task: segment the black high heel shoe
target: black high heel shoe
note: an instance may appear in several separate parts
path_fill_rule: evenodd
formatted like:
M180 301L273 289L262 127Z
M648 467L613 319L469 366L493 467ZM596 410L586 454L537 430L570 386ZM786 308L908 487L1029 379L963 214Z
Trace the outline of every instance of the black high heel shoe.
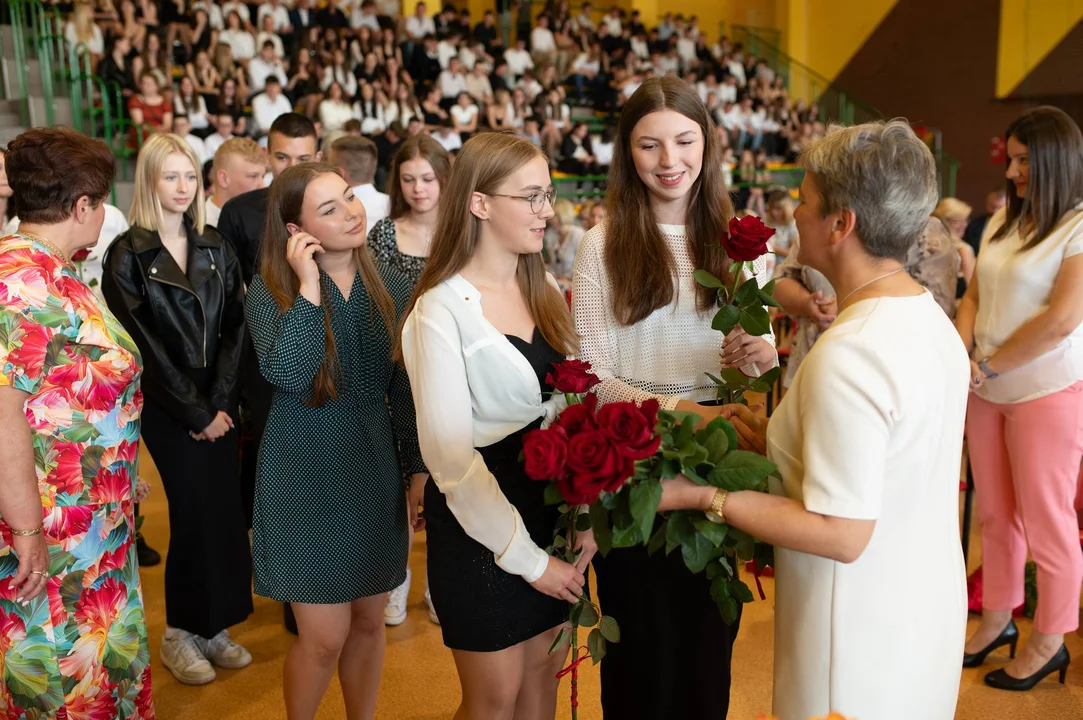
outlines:
M986 685L998 689L1017 691L1027 691L1031 689L1047 676L1059 670L1059 682L1064 685L1067 669L1071 660L1070 656L1065 645L1062 645L1055 655L1039 670L1027 678L1016 678L1009 675L1002 669L990 672L984 678Z
M964 653L963 668L972 668L977 667L983 664L988 654L999 647L1006 645L1010 645L1010 657L1014 660L1016 653L1016 648L1019 637L1019 633L1013 619L1012 619L996 639L995 639L981 651L972 654Z

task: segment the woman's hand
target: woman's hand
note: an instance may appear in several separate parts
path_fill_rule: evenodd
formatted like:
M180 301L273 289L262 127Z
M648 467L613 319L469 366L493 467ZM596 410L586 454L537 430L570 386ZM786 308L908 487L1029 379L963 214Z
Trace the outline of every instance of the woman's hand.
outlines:
M970 361L971 375L971 389L975 390L983 387L987 378L985 374L981 369L977 362L972 360Z
M301 294L311 301L313 293L318 299L320 282L319 268L314 258L316 254L324 252L318 239L305 232L298 232L289 238L286 249L287 261L298 278L301 286Z
M834 321L837 314L837 296L832 296L825 298L820 290L809 295L803 308L803 314L817 324L824 331Z
M419 532L425 528L425 520L421 515L419 508L423 510L424 502L424 491L429 475L425 473L416 473L412 475L410 488L406 491L407 497L408 521L414 532Z
M197 436L192 436L196 439L203 439L212 442L222 437L234 427L234 423L228 414L220 410L215 417L207 427Z
M757 416L753 410L742 404L725 405L721 414L728 419L737 431L739 446L743 449L753 451L760 454L766 455L766 437L767 420Z
M715 493L715 488L711 486L701 486L694 483L682 474L674 478L662 480L662 497L658 507L658 512L665 512L677 510L704 510L709 509Z
M725 340L721 353L721 367L726 368L739 368L749 364L760 366L772 365L777 355L776 349L766 337L749 335L744 329L739 326L732 330Z
M584 574L592 559L597 552L598 548L592 529L582 531L577 531L575 547L573 549L579 553L574 565L575 569Z
M585 579L582 573L572 565L554 556L550 556L545 570L542 576L529 584L535 589L554 598L563 599L572 604L576 603L582 597L585 584Z
M48 578L49 564L49 556L43 532L32 536L13 536L12 546L19 559L19 565L16 573L9 584L17 594L17 601L23 604L40 594L46 587Z

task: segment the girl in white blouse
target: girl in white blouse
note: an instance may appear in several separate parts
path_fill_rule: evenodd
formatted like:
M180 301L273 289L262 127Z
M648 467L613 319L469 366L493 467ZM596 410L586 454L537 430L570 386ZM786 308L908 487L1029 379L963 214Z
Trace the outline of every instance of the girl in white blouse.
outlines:
M1069 659L1063 635L1076 630L1083 568L1074 502L1083 450L1083 134L1067 113L1052 107L1038 107L1026 112L1007 129L1008 205L991 218L985 231L975 273L957 312L956 325L971 355L972 389L967 421L970 456L976 488L983 543L983 613L981 626L965 645L964 667L978 667L993 649L1010 644L1014 660L985 677L986 684L1002 689L1027 690L1051 672L1059 671L1062 684ZM1015 658L1018 635L1011 612L1023 602L1024 570L1028 548L1037 565L1038 603L1033 629L1024 650Z
M325 137L330 132L342 129L346 122L354 117L354 111L345 99L342 86L337 82L332 82L327 92L327 98L320 102L318 109L319 118L322 125Z
M575 567L547 554L543 548L551 543L557 515L542 497L544 484L528 480L518 460L523 433L555 418L562 401L547 398L544 379L550 364L575 351L575 330L564 299L546 271L541 255L546 220L552 216L553 191L546 159L531 142L509 133L483 133L466 142L453 168L430 253L401 334L401 353L413 387L421 452L434 482L425 488L430 590L446 644L453 652L462 688L462 704L455 716L461 720L555 717L557 673L567 653L548 651L585 583L583 572L593 553L593 537L586 537L584 551Z
M729 279L730 259L717 247L733 211L722 181L721 146L706 109L693 88L674 76L647 80L622 109L609 181L609 219L591 229L578 247L573 274L573 308L582 354L602 380L595 390L601 402L658 400L665 409L695 411L707 420L719 415L721 407L704 407L717 396L707 372L718 373L720 366L741 367L747 375L757 375L778 363L772 338L751 337L738 329L727 339L712 328L714 295L694 282L693 271L702 267L720 278ZM709 592L710 581L687 570L679 554L649 556L645 547L615 550L595 562L601 606L621 624L621 643L611 646L601 668L603 709L607 717L623 720L679 718L724 719L728 706L730 656L738 625L725 626ZM768 282L763 258L755 262L760 285Z

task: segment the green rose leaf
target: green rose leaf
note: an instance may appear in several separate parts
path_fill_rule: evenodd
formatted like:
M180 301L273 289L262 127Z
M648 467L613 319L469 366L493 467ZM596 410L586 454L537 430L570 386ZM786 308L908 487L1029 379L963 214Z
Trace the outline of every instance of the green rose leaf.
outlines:
M595 503L590 508L589 513L595 541L601 554L605 557L612 548L612 537L609 522L609 514L605 507L600 503Z
M696 269L694 272L694 280L700 285L708 288L717 289L723 288L725 284L708 271L703 269Z
M662 522L662 523L654 533L651 538L648 545L648 554L653 555L666 544L666 530L668 526L668 519Z
M742 327L749 335L758 336L763 336L769 334L771 327L769 314L765 307L761 305L752 305L740 311L739 317L739 321Z
M739 307L744 308L753 304L757 304L759 288L756 280L753 278L744 282L738 290L735 296L735 302Z
M543 498L546 505L557 505L562 504L564 500L556 483L554 482L548 484L545 489Z
M725 368L721 370L721 377L727 386L744 387L750 382L750 378L746 375L738 368Z
M731 527L729 533L730 539L734 541L739 560L752 560L754 556L755 542L754 538L746 533L736 528Z
M729 448L729 441L725 433L721 431L717 431L710 434L704 442L704 447L707 452L707 462L714 464L718 463L724 456Z
M749 603L753 601L754 597L750 589L742 580L735 578L733 581L731 588L731 593L740 603Z
M582 601L582 611L579 617L579 625L582 627L593 627L598 624L600 617L594 605L588 601Z
M775 469L775 465L764 457L756 453L740 450L734 450L727 453L709 475L709 481L714 485L730 491L761 489L763 482Z
M683 544L684 540L691 537L696 531L690 520L691 511L674 511L676 512L670 513L666 527L666 531L667 554Z
M558 634L549 650L549 654L553 654L561 647L568 637L568 628L563 628Z
M727 304L719 309L715 315L712 322L712 328L727 335L738 323L741 320L742 314L740 310L732 305Z
M771 279L764 287L759 290L758 294L760 301L764 304L772 307L781 308L781 306L773 295L775 287L775 280Z
M733 596L724 598L724 599L720 607L723 619L727 624L731 625L737 620L739 609L739 604Z
M720 547L727 535L729 527L728 525L715 523L708 520L706 516L701 514L699 517L693 517L692 522L696 530L710 542L715 548Z
M600 630L596 628L589 633L587 641L588 648L594 665L600 663L605 656L607 650L606 645L606 641Z
M630 510L638 525L641 537L645 539L651 537L652 531L657 513L657 509L662 496L662 487L660 482L648 480L631 487L629 503Z
M618 623L612 616L603 616L600 621L599 630L606 641L616 643L620 642L620 632Z
M698 573L704 570L710 560L714 548L709 540L701 534L695 531L690 538L685 538L681 545L683 557L685 564L692 573Z
M730 580L724 576L717 576L711 581L710 591L712 599L721 608L726 599L730 597Z
M584 532L591 529L591 519L589 513L579 512L576 517L575 527L577 532Z

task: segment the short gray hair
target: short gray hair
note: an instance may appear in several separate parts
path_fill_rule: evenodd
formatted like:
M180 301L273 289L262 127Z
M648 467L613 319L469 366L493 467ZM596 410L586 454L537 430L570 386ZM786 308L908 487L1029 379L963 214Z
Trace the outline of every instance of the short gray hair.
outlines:
M856 215L856 233L871 255L905 261L909 251L921 234L938 198L937 168L932 152L916 135L905 120L896 119L886 122L873 122L850 127L832 126L824 138L810 146L799 158L799 163L805 170L815 173L816 185L822 196L822 211L825 215L844 208L850 209Z

